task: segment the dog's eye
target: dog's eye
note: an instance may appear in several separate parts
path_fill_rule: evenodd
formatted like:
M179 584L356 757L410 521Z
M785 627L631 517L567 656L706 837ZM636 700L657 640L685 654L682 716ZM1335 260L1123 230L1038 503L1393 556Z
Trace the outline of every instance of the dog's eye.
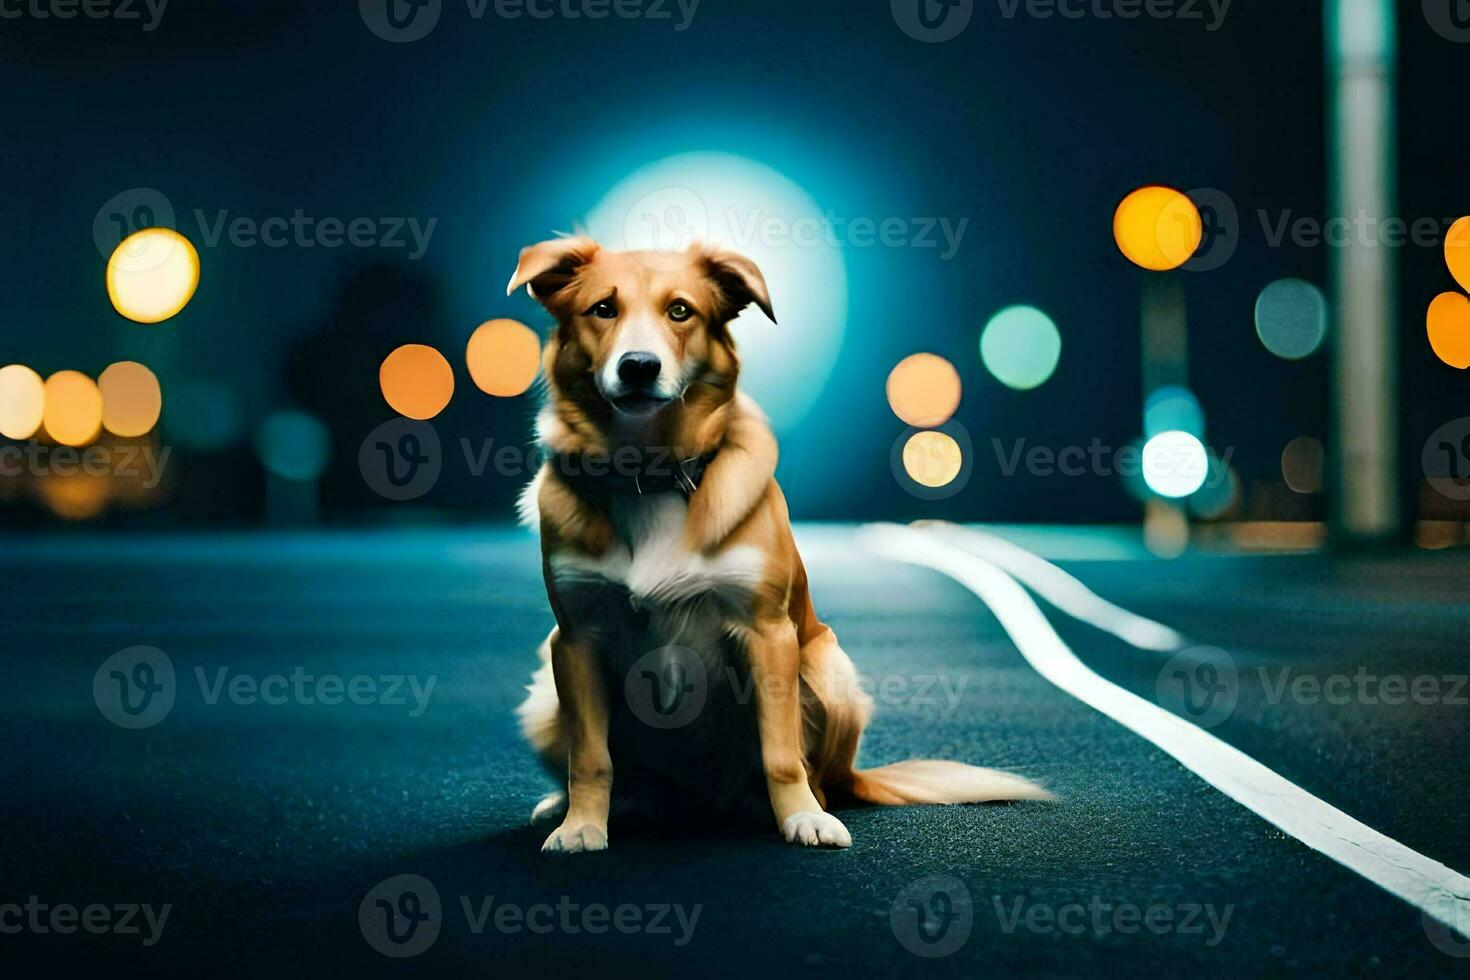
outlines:
M616 304L610 300L605 300L594 305L586 314L601 319L614 319L618 316L618 312Z
M671 319L676 322L683 322L688 320L693 314L692 308L680 301L676 301L669 306L668 314Z

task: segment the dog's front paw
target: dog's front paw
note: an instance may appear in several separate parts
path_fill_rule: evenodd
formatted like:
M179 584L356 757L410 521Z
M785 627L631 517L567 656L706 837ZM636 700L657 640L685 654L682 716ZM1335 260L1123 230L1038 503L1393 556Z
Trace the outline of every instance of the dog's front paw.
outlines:
M781 832L786 841L804 846L819 846L839 848L851 847L851 835L840 820L830 814L820 811L807 811L794 814L786 819L781 826Z
M542 847L542 853L554 853L571 854L606 850L608 846L608 837L605 829L588 824L573 827L563 824L548 837Z

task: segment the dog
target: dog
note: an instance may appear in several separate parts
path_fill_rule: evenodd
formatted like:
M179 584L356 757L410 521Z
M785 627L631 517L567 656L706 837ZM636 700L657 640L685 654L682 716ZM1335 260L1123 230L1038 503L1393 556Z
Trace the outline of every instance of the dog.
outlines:
M538 652L542 662L518 711L522 732L564 789L543 799L532 820L559 819L542 851L572 853L605 850L614 803L644 817L700 829L729 819L770 821L792 845L850 847L851 836L829 805L956 803L1050 798L1041 786L1015 775L948 761L914 760L860 771L854 764L871 705L833 631L817 617L776 474L777 442L759 407L737 389L739 367L730 322L751 304L776 321L765 278L754 263L736 252L697 243L678 253L610 251L587 237L563 237L524 248L506 293L525 287L557 320L542 363L549 398L536 423L545 462L521 498L522 521L539 528L545 584L556 625ZM669 689L699 702L692 714L656 691Z

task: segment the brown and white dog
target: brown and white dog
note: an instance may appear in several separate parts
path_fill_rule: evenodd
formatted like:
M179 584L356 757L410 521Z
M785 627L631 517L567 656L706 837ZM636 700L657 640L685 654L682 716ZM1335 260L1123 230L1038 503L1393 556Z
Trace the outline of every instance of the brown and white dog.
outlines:
M953 803L1047 798L1046 790L1018 776L952 762L916 760L861 771L853 765L870 706L848 657L815 612L781 490L774 479L778 446L760 409L737 391L738 366L729 322L751 303L775 321L766 283L757 266L739 254L700 245L678 254L607 251L588 238L561 238L523 249L507 293L526 285L558 323L543 359L549 399L537 426L547 461L523 497L523 518L540 528L546 589L556 621L519 714L524 734L565 788L538 804L532 820L561 817L542 850L577 853L607 848L609 813L615 799L644 816L700 828L726 816L760 815L793 844L847 848L850 832L824 806L835 803ZM652 683L663 677L699 700L693 717L668 726L635 705L639 669L652 664Z

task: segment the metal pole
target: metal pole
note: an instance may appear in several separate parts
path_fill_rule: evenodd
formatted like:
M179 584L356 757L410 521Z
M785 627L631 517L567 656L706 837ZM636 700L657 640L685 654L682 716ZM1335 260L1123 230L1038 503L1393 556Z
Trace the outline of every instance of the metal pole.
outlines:
M1332 249L1330 275L1333 298L1332 409L1334 438L1330 453L1333 463L1332 526L1334 540L1345 545L1393 540L1402 533L1397 473L1397 276L1394 256L1377 235L1359 236L1359 227L1377 228L1393 214L1396 186L1396 26L1393 0L1327 0L1326 43L1331 124L1328 151L1330 178L1329 216L1349 221L1348 244Z

